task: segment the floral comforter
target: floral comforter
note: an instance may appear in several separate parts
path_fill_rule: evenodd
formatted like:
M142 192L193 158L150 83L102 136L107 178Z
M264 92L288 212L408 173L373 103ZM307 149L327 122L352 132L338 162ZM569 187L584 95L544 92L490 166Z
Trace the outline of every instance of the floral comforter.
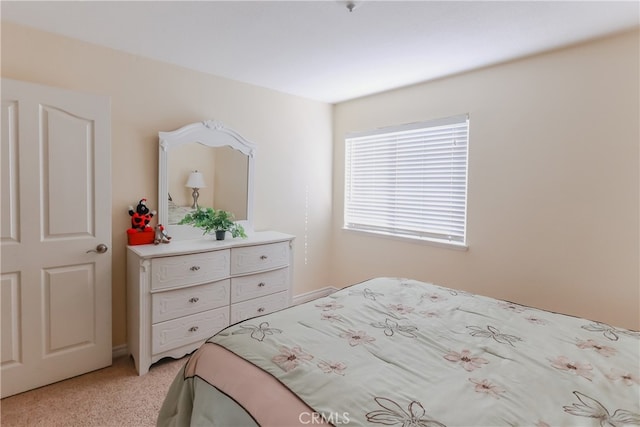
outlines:
M224 424L215 420L225 406L240 406L248 423L264 425L326 424L356 426L617 426L640 425L640 333L589 320L562 315L407 279L377 278L344 289L324 298L230 326L210 339L194 356L172 387L161 413L159 424L201 423ZM258 376L251 377L241 386L239 374L231 374L217 362L208 364L219 372L210 376L196 370L206 368L206 349L240 356L247 365L237 371L247 372L254 368L303 405L291 410L295 415L286 421L260 417L257 401L263 400L260 396L276 396L275 392L261 392ZM263 406L284 413L287 399L281 396ZM233 401L217 406L208 400L211 394L219 394ZM229 374L228 383L236 382L236 393L216 384ZM257 395L241 396L248 388Z

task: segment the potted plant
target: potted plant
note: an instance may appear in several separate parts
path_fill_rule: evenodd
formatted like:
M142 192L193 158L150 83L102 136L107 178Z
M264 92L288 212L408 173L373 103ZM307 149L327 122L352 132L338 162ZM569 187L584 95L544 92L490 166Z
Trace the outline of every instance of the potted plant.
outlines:
M188 224L203 229L205 235L215 230L216 240L223 240L227 231L231 233L234 238L241 237L246 238L247 236L243 227L234 221L234 217L233 213L223 210L216 210L212 208L198 208L198 209L186 215L178 224Z

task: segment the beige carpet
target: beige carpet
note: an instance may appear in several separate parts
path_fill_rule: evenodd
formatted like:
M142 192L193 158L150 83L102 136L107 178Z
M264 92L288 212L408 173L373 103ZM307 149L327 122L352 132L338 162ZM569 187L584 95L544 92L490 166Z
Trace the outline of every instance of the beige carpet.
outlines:
M155 426L157 415L167 390L180 368L186 363L186 359L161 361L152 367L149 373L143 376L138 376L135 371L133 362L128 356L113 360L113 366L44 387L0 400L0 423L1 427L18 426L62 426L66 427L109 426L135 427L140 426Z

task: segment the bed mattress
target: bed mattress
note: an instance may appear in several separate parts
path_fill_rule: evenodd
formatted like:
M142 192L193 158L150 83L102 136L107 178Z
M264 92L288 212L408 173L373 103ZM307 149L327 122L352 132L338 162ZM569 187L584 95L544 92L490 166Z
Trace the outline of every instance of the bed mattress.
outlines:
M158 420L158 425L283 426L293 425L404 426L611 426L640 425L640 333L590 320L568 316L404 278L376 278L344 289L320 299L233 325L210 338L190 359L169 390Z

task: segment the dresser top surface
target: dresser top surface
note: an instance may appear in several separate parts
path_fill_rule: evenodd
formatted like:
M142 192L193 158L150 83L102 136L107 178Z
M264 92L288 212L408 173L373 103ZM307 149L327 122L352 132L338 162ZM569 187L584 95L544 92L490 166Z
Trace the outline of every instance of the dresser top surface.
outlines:
M141 257L146 258L172 256L186 254L212 251L237 247L250 246L262 244L274 243L293 240L295 236L275 231L262 231L249 234L247 238L236 238L221 240L215 240L215 236L204 236L198 239L172 241L168 244L160 244L156 245L152 244L129 246L127 247L129 251Z

